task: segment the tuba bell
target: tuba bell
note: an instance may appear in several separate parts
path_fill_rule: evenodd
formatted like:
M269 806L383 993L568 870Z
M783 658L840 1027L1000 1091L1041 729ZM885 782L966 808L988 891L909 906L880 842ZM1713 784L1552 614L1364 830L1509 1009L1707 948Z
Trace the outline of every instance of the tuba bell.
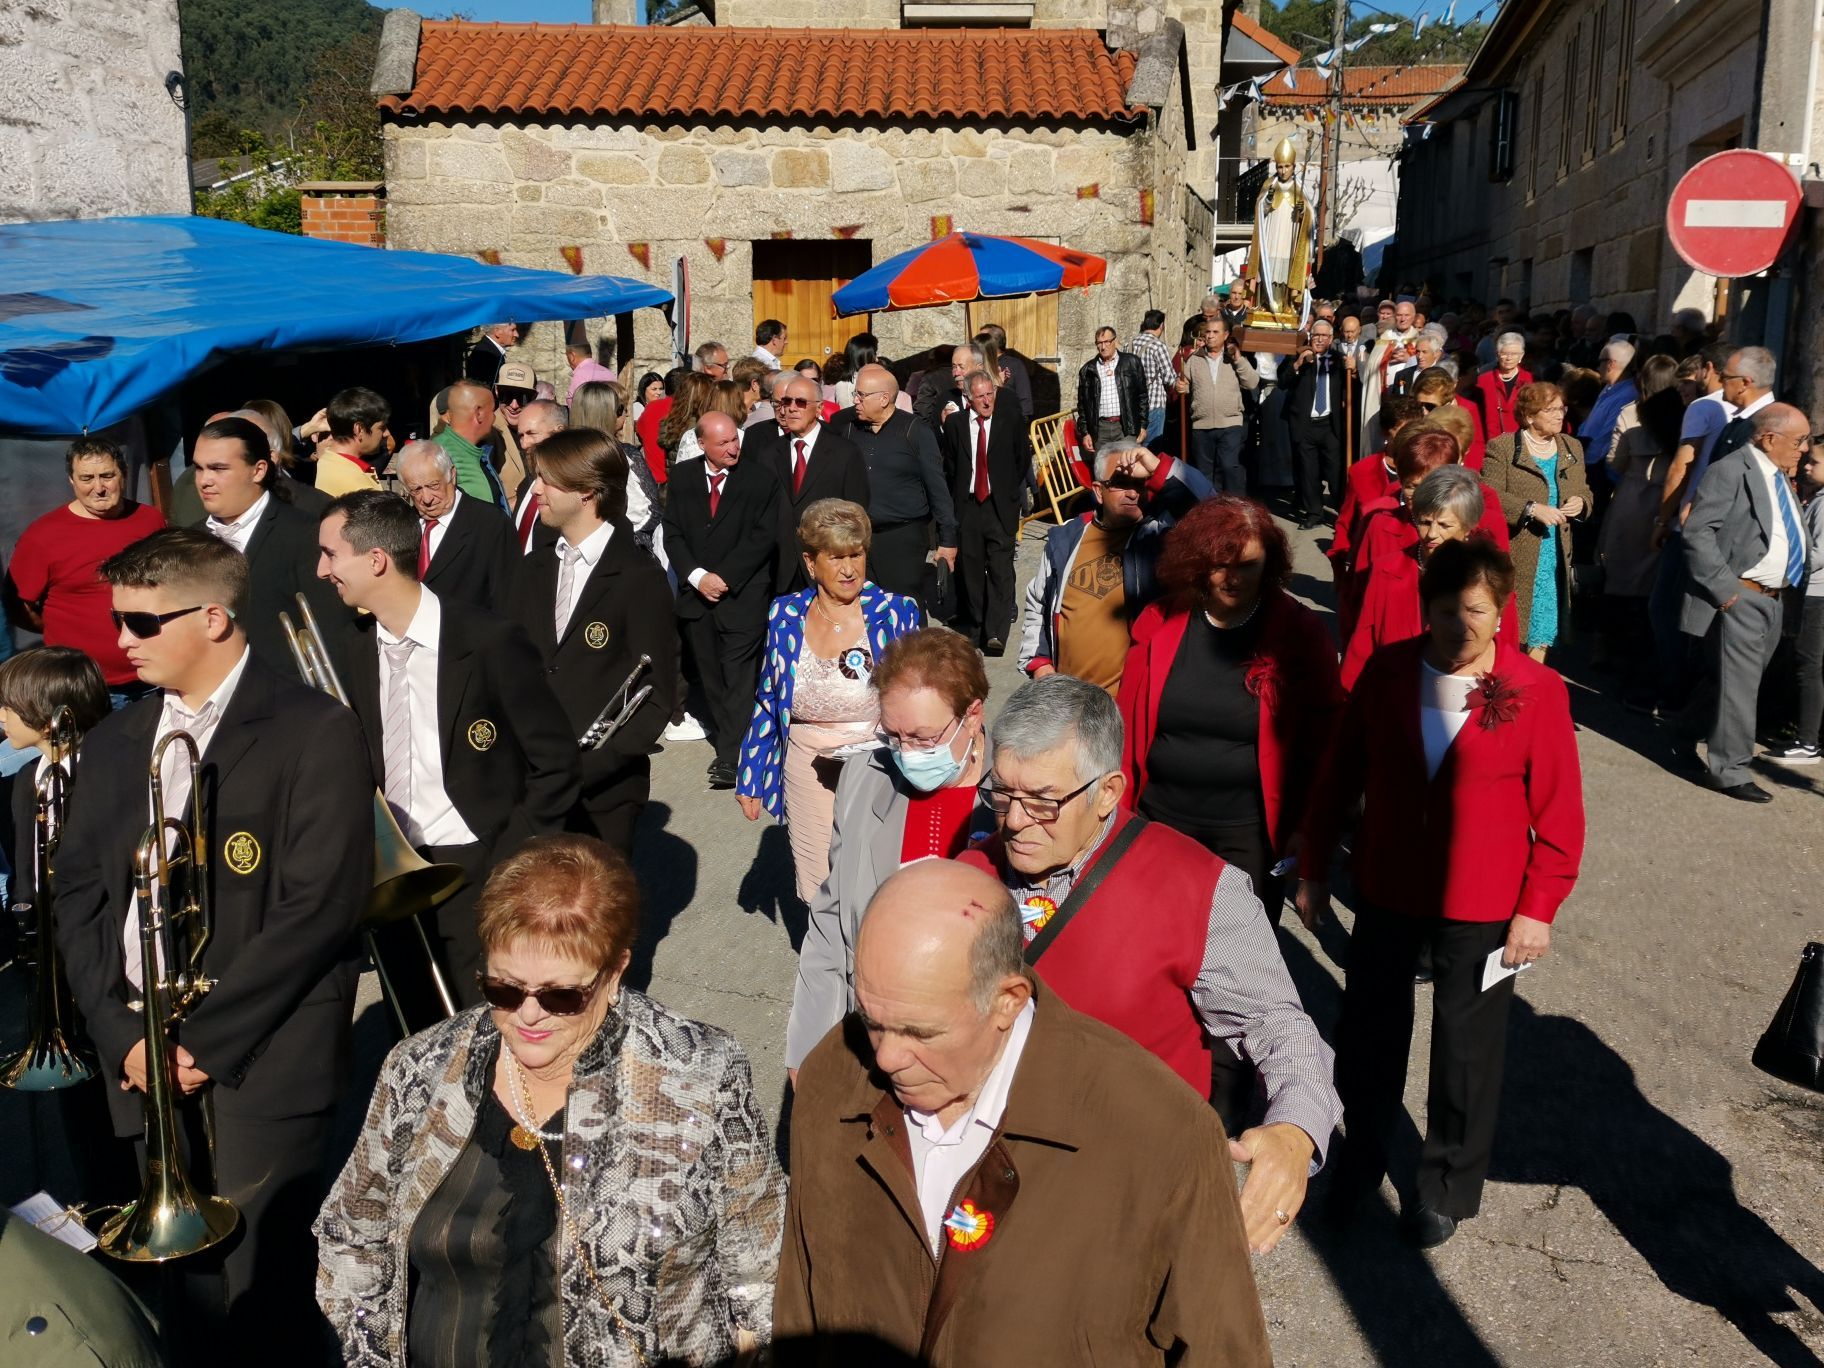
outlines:
M430 977L446 1016L455 1016L458 1008L440 969L419 914L440 905L464 886L468 875L458 864L433 864L419 855L403 832L383 794L376 790L374 797L375 856L374 882L361 923L368 952L403 1035L411 1033L389 974L381 958L373 933L377 926L410 919L423 950ZM283 612L278 615L295 662L304 681L348 706L349 698L323 646L321 633L306 595L295 596L300 618L298 626Z
M200 757L194 739L186 732L172 731L152 751L149 781L151 819L135 849L133 882L138 913L143 991L140 999L147 1080L145 1110L146 1177L139 1198L102 1226L98 1246L105 1255L124 1261L162 1263L206 1250L231 1234L239 1221L239 1210L224 1197L197 1193L185 1168L177 1136L177 1086L171 1053L172 1033L214 986L203 974L202 959L210 937L207 842ZM162 778L163 757L174 744L187 750L191 799L189 824L166 814ZM207 1095L202 1102L213 1163L213 1120ZM184 877L181 899L173 887L180 872Z
M97 1067L91 1050L63 1025L68 996L56 944L53 886L55 853L61 836L75 769L76 731L71 709L61 705L53 715L47 735L51 746L50 762L35 782L32 863L33 904L13 904L14 915L29 910L35 915L35 962L29 1012L30 1031L26 1047L0 1062L0 1086L31 1092L52 1091L75 1085L93 1077Z

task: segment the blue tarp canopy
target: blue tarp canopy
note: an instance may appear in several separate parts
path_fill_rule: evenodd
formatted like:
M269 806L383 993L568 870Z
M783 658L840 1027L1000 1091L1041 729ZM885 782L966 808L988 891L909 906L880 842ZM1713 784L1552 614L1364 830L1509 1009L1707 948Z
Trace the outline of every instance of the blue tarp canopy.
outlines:
M226 353L266 350L345 348L433 339L502 320L529 321L601 317L672 302L670 291L628 279L493 266L458 257L308 239L202 217L126 217L0 225L0 431L54 435L98 429L129 417Z

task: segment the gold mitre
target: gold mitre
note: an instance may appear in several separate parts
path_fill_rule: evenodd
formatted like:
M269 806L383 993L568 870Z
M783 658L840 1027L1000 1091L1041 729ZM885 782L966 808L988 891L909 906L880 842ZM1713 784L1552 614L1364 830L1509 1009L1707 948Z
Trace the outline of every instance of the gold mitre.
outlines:
M1288 137L1282 139L1274 150L1273 160L1275 167L1293 167L1296 163L1296 151L1292 138Z

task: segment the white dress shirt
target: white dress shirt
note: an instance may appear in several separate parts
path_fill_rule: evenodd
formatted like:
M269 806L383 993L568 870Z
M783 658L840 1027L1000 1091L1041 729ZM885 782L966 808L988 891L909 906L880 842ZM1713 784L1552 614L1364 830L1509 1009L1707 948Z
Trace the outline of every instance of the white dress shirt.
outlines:
M1753 467L1762 480L1771 512L1768 550L1761 559L1742 572L1742 577L1768 588L1777 590L1786 587L1786 577L1791 547L1781 510L1779 483L1787 478L1756 446L1751 450ZM1787 493L1796 520L1799 516L1798 501L1788 486Z
M969 481L966 488L971 498L976 487L976 463L978 450L985 455L991 438L991 428L992 418L982 418L970 409L969 416L969 448L970 462ZM991 476L988 481L990 495L993 494Z
M399 816L406 835L416 845L459 845L475 843L478 838L467 826L445 789L441 748L442 729L437 696L438 663L441 629L441 606L437 594L421 587L420 603L403 637L395 636L376 621L376 638L383 647L409 637L416 645L406 665L407 687L410 691L412 752L410 810ZM379 691L383 713L392 671L383 648L379 653Z
M603 522L579 544L572 547L572 552L577 562L573 572L570 599L565 608L564 618L567 623L573 618L590 575L608 546L613 529L611 524ZM559 541L568 545L568 539L560 537Z
M700 467L706 482L706 488L714 490L713 480L719 475L723 477L722 489L725 496L727 489L727 477L733 467L727 467L720 470L715 468L706 460L700 460ZM699 566L688 575L688 582L692 588L698 588L702 580L709 571L706 567Z
M1446 674L1421 660L1420 693L1420 720L1428 777L1434 778L1451 746L1468 719L1467 698L1477 685L1477 677Z
M950 1214L959 1184L973 1170L987 1150L1000 1123L1009 1092L1036 1011L1034 1002L1029 999L1009 1031L1000 1057L984 1081L970 1110L946 1129L938 1116L907 1107L908 1135L922 1217L934 1256L943 1249L945 1218Z
M463 497L462 491L458 488L455 492L455 498L447 511L437 517L437 525L430 530L429 550L427 561L433 561L441 542L448 530L455 513ZM426 520L421 515L421 537Z
M229 521L223 521L212 515L207 518L206 527L208 531L240 552L245 555L254 529L263 513L271 495L263 491L259 498L237 518Z

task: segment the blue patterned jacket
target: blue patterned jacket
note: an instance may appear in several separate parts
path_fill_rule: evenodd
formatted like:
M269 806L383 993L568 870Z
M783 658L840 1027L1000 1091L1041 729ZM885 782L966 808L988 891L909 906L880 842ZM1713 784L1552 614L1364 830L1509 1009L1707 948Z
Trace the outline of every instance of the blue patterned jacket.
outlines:
M776 598L770 606L765 651L761 664L754 712L740 751L736 789L738 795L759 798L767 811L779 820L784 820L783 767L790 724L796 665L804 643L806 617L816 591L815 587ZM869 582L864 585L860 596L866 640L877 661L891 640L924 626L920 608L912 598L886 591Z

